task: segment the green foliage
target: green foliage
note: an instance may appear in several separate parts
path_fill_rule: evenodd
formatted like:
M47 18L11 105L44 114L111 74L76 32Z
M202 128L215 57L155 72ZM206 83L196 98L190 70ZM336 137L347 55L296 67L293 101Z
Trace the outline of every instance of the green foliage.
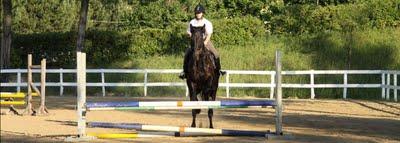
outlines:
M23 34L42 32L63 32L73 30L78 20L77 13L78 9L79 9L77 1L64 0L44 1L34 1L18 0L14 0L13 3L13 11L12 9L13 17L13 22L12 29L17 33L25 33Z
M172 24L163 29L155 28L149 28L135 29L123 31L91 29L87 30L85 38L85 50L90 61L88 59L88 66L107 67L107 63L110 63L116 60L130 59L140 57L147 57L157 55L180 55L187 47L189 39L186 34L187 23L180 22ZM25 53L30 52L36 53L39 56L45 56L50 59L49 67L73 67L75 61L72 57L75 50L76 40L76 32L41 32L43 33L21 34L15 34L13 41L14 41L13 48L15 51L13 57L19 57L16 59L24 59ZM213 35L213 40L216 46L229 45L245 45L245 43L254 42L261 37L265 36L263 25L259 19L252 17L239 18L216 20L214 23L215 31ZM24 66L20 60L13 60L13 67L17 67ZM252 24L252 27L247 26Z
M217 45L243 45L246 43L252 42L256 42L257 37L265 37L266 33L262 21L257 18L249 16L245 17L240 17L231 19L215 20L213 25L215 30L214 29L213 39Z
M333 5L321 6L317 5L297 4L292 4L284 6L281 4L276 4L272 3L270 8L265 10L264 19L268 21L269 26L273 33L290 33L294 34L313 33L317 33L323 31L344 31L342 32L373 28L400 27L400 10L399 8L400 2L396 0L382 0L380 1L372 0L370 1L353 2L352 4ZM304 1L298 3L303 3Z

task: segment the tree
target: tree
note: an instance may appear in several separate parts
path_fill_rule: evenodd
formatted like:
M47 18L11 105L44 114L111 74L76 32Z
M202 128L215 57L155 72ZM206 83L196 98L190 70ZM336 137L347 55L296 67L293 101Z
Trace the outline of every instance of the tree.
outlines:
M11 32L12 34L11 28L12 12L11 14L12 5L11 0L2 0L3 18L3 29L1 47L0 68L1 69L5 69L9 67L10 65L10 57L11 39ZM2 79L2 81L8 79L4 76L1 76L5 79Z

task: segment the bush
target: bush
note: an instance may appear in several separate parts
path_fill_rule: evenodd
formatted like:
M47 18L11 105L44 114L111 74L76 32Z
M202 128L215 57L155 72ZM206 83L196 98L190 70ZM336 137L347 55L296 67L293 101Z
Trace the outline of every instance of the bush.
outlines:
M272 12L267 13L263 18L269 22L268 28L270 26L273 33L290 33L294 34L313 33L317 33L323 31L341 31L345 32L348 31L375 28L400 27L400 14L399 1L393 0L382 0L380 1L372 0L370 1L362 1L351 4L320 6L308 4L308 5L302 4L304 5L296 4L283 6L279 5L269 8Z
M91 29L87 30L85 37L85 46L83 50L87 52L88 62L88 66L105 67L110 63L119 60L129 58L146 57L156 55L171 55L182 54L188 46L189 39L186 34L187 23L180 22L169 25L165 29L151 28L135 29L122 31L110 30L105 30ZM11 57L15 57L12 63L13 67L24 67L23 64L26 58L26 53L31 52L35 54L34 58L38 60L42 57L47 57L49 62L48 67L56 67L73 68L75 64L74 58L76 46L76 32L47 32L28 34L15 34ZM212 21L215 28L212 40L217 45L243 45L250 42L255 42L255 39L265 36L263 25L261 21L254 17L246 17L242 18L226 19Z

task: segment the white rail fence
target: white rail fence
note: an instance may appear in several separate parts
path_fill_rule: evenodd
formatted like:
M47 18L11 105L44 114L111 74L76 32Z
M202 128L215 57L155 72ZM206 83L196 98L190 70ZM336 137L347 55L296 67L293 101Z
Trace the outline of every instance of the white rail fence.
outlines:
M297 75L308 75L310 78L310 84L286 83L281 84L283 88L309 88L311 91L311 99L315 99L315 88L343 88L343 98L347 98L347 88L381 88L382 92L381 95L382 99L391 100L391 91L393 91L393 100L398 101L397 95L400 88L397 77L400 75L400 71L378 70L310 70L306 71L283 71L282 76ZM171 86L182 87L187 87L184 81L178 82L148 82L148 74L177 74L182 71L179 69L87 69L88 74L101 74L101 82L88 82L87 87L102 87L102 96L106 96L106 87L143 87L144 91L144 96L147 96L147 87L166 87ZM225 76L225 82L221 82L218 86L226 88L226 97L230 98L230 88L260 88L262 87L270 89L270 98L273 97L275 71L254 71L232 70L227 70L227 74ZM47 74L59 74L59 82L46 82L46 86L55 87L59 87L60 95L61 97L64 93L64 87L75 87L77 86L76 82L64 82L64 74L76 74L76 69L47 69ZM270 78L270 83L234 83L230 82L230 75L264 75ZM5 87L16 87L16 91L20 91L22 86L23 87L28 85L21 78L21 74L25 74L28 70L24 69L3 69L0 73L2 74L16 74L17 76L16 82L0 83L0 86ZM143 82L106 82L106 74L112 74L137 74L139 73L144 74L144 78ZM370 83L366 84L348 83L348 75L381 75L381 83ZM329 84L315 84L315 75L343 75L343 83ZM33 70L33 73L40 73L40 70ZM186 97L188 94L188 89L186 88ZM35 85L39 86L41 84L37 82Z

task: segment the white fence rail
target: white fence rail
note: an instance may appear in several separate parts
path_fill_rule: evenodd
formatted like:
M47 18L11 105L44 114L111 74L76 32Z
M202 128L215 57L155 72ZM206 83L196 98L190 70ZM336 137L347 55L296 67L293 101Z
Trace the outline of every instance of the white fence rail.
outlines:
M310 84L286 83L281 84L283 88L309 88L311 91L311 99L315 99L315 88L343 88L343 98L347 98L347 88L381 88L382 92L382 99L390 100L391 91L393 91L393 99L398 102L397 95L400 89L397 78L400 73L400 71L376 70L309 70L307 71L283 71L282 73L283 77L290 75L308 75L310 78ZM148 82L148 74L177 74L182 71L179 69L87 69L87 74L101 74L101 82L87 82L87 87L102 87L102 95L105 96L106 92L106 87L114 87L118 86L127 87L144 87L144 96L147 96L147 87L154 87L173 86L182 87L186 87L185 81L177 82ZM254 71L232 70L227 70L227 74L225 76L225 82L221 82L218 86L226 88L226 97L230 97L230 88L258 88L262 87L270 89L270 98L272 98L274 93L273 91L275 85L274 83L275 71ZM76 82L64 82L64 74L72 74L76 73L76 69L47 69L47 74L59 74L59 82L46 82L46 86L59 87L61 97L64 93L64 87L72 87L76 86ZM127 74L132 73L140 73L144 74L144 78L143 82L128 82L130 83L122 82L107 82L105 75L112 73L122 73ZM270 83L231 83L230 75L264 75L270 78ZM22 82L21 74L27 73L27 69L3 69L0 73L2 74L16 74L17 77L16 82L0 83L0 86L5 87L16 87L16 91L20 91L22 86L27 86L26 82ZM381 83L372 83L366 84L348 83L348 75L381 75ZM343 75L343 83L329 84L315 84L315 75ZM40 73L40 70L33 70L33 73ZM187 87L186 89L186 95L188 95ZM39 85L38 81L35 85Z

